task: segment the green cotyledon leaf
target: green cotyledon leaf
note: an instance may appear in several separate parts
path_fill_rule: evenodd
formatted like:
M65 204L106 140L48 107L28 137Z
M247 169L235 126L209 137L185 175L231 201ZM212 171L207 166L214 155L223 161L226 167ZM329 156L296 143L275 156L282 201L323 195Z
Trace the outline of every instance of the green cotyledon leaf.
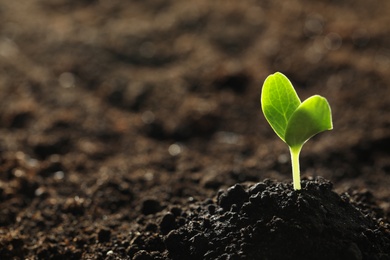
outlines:
M285 134L285 142L291 147L300 147L309 139L316 134L326 130L330 130L333 128L331 110L328 102L325 98L318 95L315 95L303 101L293 113L290 118L288 122Z
M316 134L323 131L332 129L332 118L330 106L325 98L315 95L309 98L302 103L289 80L282 74L278 72L267 77L263 85L261 96L261 106L266 119L269 123L277 135L288 145L290 149L293 177L293 186L294 190L301 190L300 177L299 157L301 149L306 141Z
M277 135L285 142L285 135L288 123L290 118L294 112L299 106L301 102L296 92L288 78L280 72L276 72L266 78L262 88L261 99L261 107L266 119L269 123Z

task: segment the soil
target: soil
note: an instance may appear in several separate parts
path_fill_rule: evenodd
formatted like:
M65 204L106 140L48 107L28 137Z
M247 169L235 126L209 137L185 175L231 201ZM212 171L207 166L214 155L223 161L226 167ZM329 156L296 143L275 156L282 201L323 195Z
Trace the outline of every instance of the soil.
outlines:
M390 73L390 2L383 0L325 1L291 0L196 1L150 0L138 1L54 0L0 1L0 259L336 259L390 259ZM261 86L267 75L279 70L291 80L302 100L314 94L325 96L332 107L334 130L317 135L305 145L301 154L302 191L293 191L291 184L291 169L287 146L275 135L263 116L259 104Z

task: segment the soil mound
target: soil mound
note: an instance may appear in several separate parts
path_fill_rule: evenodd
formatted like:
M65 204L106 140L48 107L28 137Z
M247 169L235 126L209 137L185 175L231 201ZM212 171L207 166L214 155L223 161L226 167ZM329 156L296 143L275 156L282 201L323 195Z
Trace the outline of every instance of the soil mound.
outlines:
M176 259L390 259L390 235L380 223L351 203L347 196L341 196L332 191L332 183L321 178L315 180L303 180L301 191L294 191L291 185L267 180L253 185L247 184L237 184L218 194L216 204L210 200L194 206L188 211L177 212L173 211L164 216L160 223L160 233L168 233L162 239L168 252L167 258ZM136 259L142 254L144 258L148 254L145 250L136 254Z

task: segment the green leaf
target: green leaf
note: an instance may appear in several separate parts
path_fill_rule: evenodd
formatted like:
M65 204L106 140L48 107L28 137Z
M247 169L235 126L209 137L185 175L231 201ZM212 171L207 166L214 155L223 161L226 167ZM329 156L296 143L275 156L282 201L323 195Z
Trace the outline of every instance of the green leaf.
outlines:
M300 147L309 139L316 134L326 130L330 130L334 127L332 125L331 110L329 104L326 99L318 95L314 95L303 102L295 111L291 116L287 125L285 136L285 140L287 144L291 147Z
M293 174L293 186L295 190L301 190L300 179L299 154L305 142L316 134L323 131L332 129L332 119L330 107L326 99L320 96L316 95L309 98L302 103L301 102L290 81L282 74L278 72L268 76L263 85L261 96L261 104L263 112L267 120L277 135L289 146L290 150Z
M269 123L277 135L285 142L285 135L288 122L291 116L301 103L301 102L296 92L288 78L281 73L278 72L267 77L264 83L262 88L261 99L261 103L262 109L266 119Z

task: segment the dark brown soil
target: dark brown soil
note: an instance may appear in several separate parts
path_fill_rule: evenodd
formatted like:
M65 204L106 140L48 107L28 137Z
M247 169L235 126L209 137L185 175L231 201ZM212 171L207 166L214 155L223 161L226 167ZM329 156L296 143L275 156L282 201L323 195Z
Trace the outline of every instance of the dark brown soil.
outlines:
M291 185L265 181L249 186L245 190L242 185L237 184L219 195L217 205L208 200L187 212L183 212L175 215L176 211L172 210L164 216L160 224L160 232L165 233L171 230L163 239L168 252L168 256L173 259L364 259L385 259L390 257L390 237L383 225L377 221L373 221L372 216L364 216L364 212L352 206L350 198L346 195L340 196L331 191L332 185L320 179L319 181L304 181L302 191L293 191ZM141 248L147 245L146 240L139 239L134 243L136 247ZM152 246L144 251L157 251L156 247ZM181 221L187 222L182 226Z
M390 27L390 1L342 0L338 1L280 0L206 1L146 0L142 1L48 0L10 1L0 0L0 259L297 259L390 259ZM318 94L326 97L332 107L334 130L318 135L305 145L300 155L304 190L297 192L291 189L291 171L287 146L274 134L262 115L259 102L261 85L267 75L279 70L292 81L302 99Z

